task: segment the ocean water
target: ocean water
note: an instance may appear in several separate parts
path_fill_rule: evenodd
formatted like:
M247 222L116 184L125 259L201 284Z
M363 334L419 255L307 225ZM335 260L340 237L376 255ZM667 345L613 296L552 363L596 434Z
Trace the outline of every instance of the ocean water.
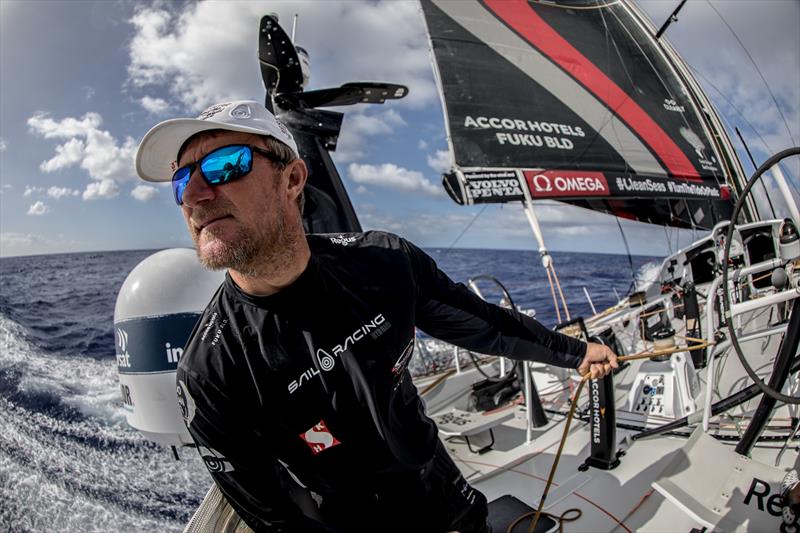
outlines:
M113 327L113 312L118 291L130 270L155 251L121 251L6 258L0 259L0 532L51 531L181 531L212 482L195 451L183 449L177 462L169 450L147 441L127 425L117 380ZM428 249L443 270L462 283L479 274L493 275L506 286L516 306L536 309L538 319L550 327L556 322L549 286L536 251L456 250ZM640 285L657 272L658 258L634 257L633 274L626 256L574 253L552 253L573 317L592 313L582 290L586 286L598 311L616 302L614 288L623 296L637 277ZM479 281L478 286L489 301L498 302L501 294L491 282Z

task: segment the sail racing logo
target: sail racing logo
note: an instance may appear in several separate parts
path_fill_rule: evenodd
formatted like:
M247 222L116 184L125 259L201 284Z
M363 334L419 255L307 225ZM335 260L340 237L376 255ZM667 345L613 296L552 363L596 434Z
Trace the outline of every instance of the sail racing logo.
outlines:
M319 422L303 433L300 434L300 438L308 445L313 455L315 455L342 443L336 439L327 427L322 418Z
M609 186L603 173L596 172L554 171L523 171L533 198L543 198L573 196L577 197L590 196L610 196Z
M330 372L335 367L336 361L344 352L367 336L373 339L376 339L387 331L392 326L382 314L378 314L370 321L362 325L351 334L347 336L343 342L334 346L328 351L321 348L316 350L312 356L315 358L314 366L310 367L301 374L298 378L291 381L288 385L288 393L292 394L309 381L319 375L321 371Z
M214 473L223 473L232 472L235 470L231 463L219 452L211 448L200 446L196 446L209 472Z

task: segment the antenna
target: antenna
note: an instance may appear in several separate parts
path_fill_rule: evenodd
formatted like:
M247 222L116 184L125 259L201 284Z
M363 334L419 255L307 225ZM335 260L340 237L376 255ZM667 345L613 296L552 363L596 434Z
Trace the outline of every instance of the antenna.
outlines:
M293 18L293 23L292 28L291 39L292 43L296 43L296 33L298 18L299 16L296 12Z
M654 39L658 40L666 30L669 25L673 22L675 22L678 20L677 16L678 12L682 9L687 0L682 0L680 3L668 18L657 32Z

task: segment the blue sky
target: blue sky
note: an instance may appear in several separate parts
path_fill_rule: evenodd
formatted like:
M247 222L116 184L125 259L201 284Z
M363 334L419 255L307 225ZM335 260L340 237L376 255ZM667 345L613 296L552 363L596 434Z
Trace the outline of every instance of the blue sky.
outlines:
M446 197L439 184L439 173L448 160L441 108L432 75L422 21L416 3L397 0L378 2L143 2L22 1L0 0L0 256L78 251L174 247L191 245L168 188L150 186L136 179L132 159L138 141L157 121L178 116L193 116L209 104L233 98L264 99L255 53L258 22L263 13L277 12L286 26L299 13L297 42L311 53L313 89L359 80L380 80L404 83L412 89L407 99L382 106L349 107L335 159L364 228L395 231L426 247L537 248L520 207L488 206L459 240L459 236L482 209L458 206ZM741 128L758 161L800 139L800 1L784 0L709 2L691 0L666 35L692 68L728 124ZM613 218L551 203L538 209L548 246L554 250L622 253L624 246ZM664 229L622 221L633 253L664 255L669 247ZM659 26L678 1L652 0L640 3ZM769 83L778 107L725 22L734 29ZM672 246L689 242L691 232L671 232ZM796 160L787 169L796 186L799 166Z

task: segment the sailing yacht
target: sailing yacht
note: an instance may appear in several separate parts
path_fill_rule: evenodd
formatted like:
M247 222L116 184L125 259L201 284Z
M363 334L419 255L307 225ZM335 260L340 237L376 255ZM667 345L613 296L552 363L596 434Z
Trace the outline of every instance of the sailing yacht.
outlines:
M538 363L519 363L473 353L466 364L458 350L433 339L419 338L417 352L453 353L453 368L414 379L445 445L469 482L488 496L493 529L501 531L571 531L770 531L781 527L781 480L797 464L797 380L800 313L796 313L800 262L799 215L790 193L791 218L762 218L749 190L768 171L779 181L781 160L800 154L793 148L775 156L748 180L716 112L679 56L632 1L420 0L441 96L452 160L442 186L458 204L509 203L522 207L537 241L562 332L609 345L627 360L612 376L596 381ZM620 217L670 227L691 228L706 235L663 260L656 282L590 317L571 316L536 213L538 201L558 201ZM359 82L329 89L306 91L308 56L293 44L273 16L261 19L259 57L269 105L291 129L311 168L305 224L308 232L353 232L362 228L328 152L335 150L343 113L320 109L357 103L381 103L406 96L404 85ZM123 286L115 313L119 361L131 362L136 344L179 346L189 333L191 308L202 309L201 297L170 307L140 305L143 285L155 286L166 265L186 264L194 259L167 251L137 267ZM168 394L156 394L170 379L162 367L151 376L120 365L120 380L130 402L130 423L152 439L174 448L192 443ZM246 531L214 486L186 531ZM298 487L297 504L313 514L313 500ZM219 281L206 276L201 282L211 291ZM505 301L514 312L512 294Z

